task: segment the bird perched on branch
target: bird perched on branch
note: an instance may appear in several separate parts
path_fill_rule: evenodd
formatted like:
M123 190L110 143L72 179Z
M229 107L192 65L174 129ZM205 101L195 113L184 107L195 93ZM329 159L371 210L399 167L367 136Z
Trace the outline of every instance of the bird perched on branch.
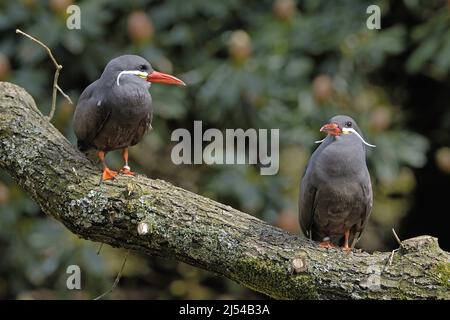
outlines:
M103 165L102 180L113 179L118 173L108 168L105 161L105 156L108 151L122 149L124 164L121 172L128 175L133 174L128 164L128 147L137 144L151 126L152 116L152 99L148 90L152 82L156 82L168 84L185 85L183 81L173 76L159 72L154 71L150 63L140 56L132 55L124 55L111 60L106 66L100 78L88 86L83 92L80 97L74 113L74 129L78 142L78 148L82 151L93 149L98 150L98 156Z
M339 115L330 119L328 123L321 127L320 131L327 133L327 138L316 142L321 144L312 155L307 165L301 184L299 203L299 220L302 231L305 236L315 241L320 241L320 246L326 248L341 246L343 250L350 250L359 238L366 225L372 209L373 197L370 176L366 164L366 154L365 145L375 147L364 140L357 124L350 116Z

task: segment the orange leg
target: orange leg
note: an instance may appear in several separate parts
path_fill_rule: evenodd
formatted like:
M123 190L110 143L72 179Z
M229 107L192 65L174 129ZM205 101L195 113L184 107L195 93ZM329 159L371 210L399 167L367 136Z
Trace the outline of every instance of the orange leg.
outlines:
M319 247L324 248L328 248L326 249L337 247L328 239L330 238L324 238L322 242L319 243Z
M344 246L343 244L342 250L347 252L351 251L351 248L348 243L349 240L350 230L346 230L344 234Z
M125 164L121 170L121 173L128 175L135 175L135 172L132 172L128 164L128 148L124 148L122 151L122 156L125 162Z
M117 174L117 172L109 169L106 164L105 161L105 152L103 151L99 151L98 153L98 157L99 157L103 165L102 181L103 180L110 180L114 178Z

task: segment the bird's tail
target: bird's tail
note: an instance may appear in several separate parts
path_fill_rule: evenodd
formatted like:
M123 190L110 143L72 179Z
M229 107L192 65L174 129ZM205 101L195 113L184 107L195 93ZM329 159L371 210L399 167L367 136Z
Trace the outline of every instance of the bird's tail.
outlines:
M97 164L99 163L98 152L90 145L85 143L84 141L78 140L77 142L77 146L80 151L83 152L88 159L95 164Z
M85 141L81 140L77 140L77 145L78 149L82 152L84 152L91 148L91 145L87 144Z
M98 151L94 149L91 148L83 152L89 160L95 164L99 164L100 162L100 160L98 156Z

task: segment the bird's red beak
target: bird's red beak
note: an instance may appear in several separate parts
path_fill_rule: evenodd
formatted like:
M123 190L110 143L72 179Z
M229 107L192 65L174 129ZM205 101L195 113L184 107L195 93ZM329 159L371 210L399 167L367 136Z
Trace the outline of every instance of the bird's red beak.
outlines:
M335 136L342 134L342 130L339 128L338 124L334 123L330 123L323 125L320 130L321 132L325 132L330 135Z
M172 84L186 86L186 85L183 81L179 79L174 76L167 74L155 71L152 71L154 72L148 74L146 80L149 82L155 82L168 84Z

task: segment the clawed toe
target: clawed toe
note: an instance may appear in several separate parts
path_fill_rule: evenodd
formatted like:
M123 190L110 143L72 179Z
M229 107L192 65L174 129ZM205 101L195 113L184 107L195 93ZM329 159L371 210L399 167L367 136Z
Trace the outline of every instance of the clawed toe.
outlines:
M104 168L103 171L102 176L102 180L110 180L114 179L115 175L116 177L118 173L115 171L111 170L108 168Z
M345 245L341 247L342 251L347 252L347 253L351 251L353 249L347 245L346 247Z
M135 175L136 173L130 170L130 167L126 166L125 166L121 169L120 173L124 174L125 175Z
M327 248L327 249L331 248L335 248L336 247L331 241L327 240L328 241L323 241L319 243L319 247L323 248Z

